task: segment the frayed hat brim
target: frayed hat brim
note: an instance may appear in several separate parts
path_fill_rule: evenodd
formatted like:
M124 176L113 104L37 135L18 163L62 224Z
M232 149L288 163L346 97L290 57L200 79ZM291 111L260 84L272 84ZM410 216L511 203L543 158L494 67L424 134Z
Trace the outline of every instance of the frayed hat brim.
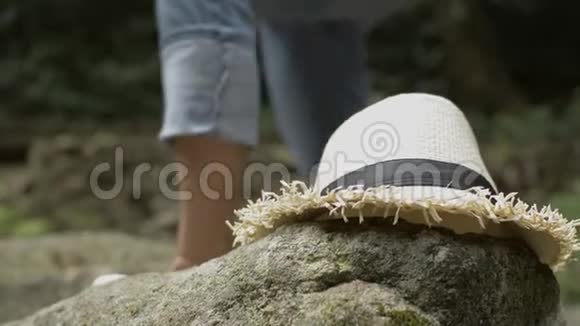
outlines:
M580 221L567 221L557 209L546 206L539 209L516 198L515 193L491 195L488 189L476 188L459 191L455 190L453 198L434 196L409 196L409 192L405 188L386 185L372 188L353 186L343 189L338 188L324 194L320 194L300 181L296 181L289 184L284 183L280 194L263 192L262 197L235 212L239 220L232 224L228 223L234 234L236 244L246 244L264 237L282 224L315 219L321 216L343 219L347 222L349 217L358 217L361 223L365 217L378 217L393 218L394 224L410 212L419 213L422 218L421 223L431 226L443 226L450 215L462 216L477 222L481 234L491 225L510 222L522 231L520 236L536 253L541 261L555 269L563 267L574 252L580 250L580 245L576 237L576 227L580 225Z

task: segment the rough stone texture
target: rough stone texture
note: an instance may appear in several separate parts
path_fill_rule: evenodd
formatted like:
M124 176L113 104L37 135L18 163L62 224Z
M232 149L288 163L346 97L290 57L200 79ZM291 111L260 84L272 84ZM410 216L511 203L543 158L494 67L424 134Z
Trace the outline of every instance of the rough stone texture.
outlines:
M187 325L510 325L559 325L559 289L553 274L549 268L539 263L533 253L520 243L477 236L458 236L447 232L402 224L392 227L389 223L377 221L361 225L337 221L304 223L285 226L260 241L240 248L223 257L186 271L162 274L154 273L138 275L100 287L90 288L78 295L40 311L28 318L9 325Z
M132 274L139 272L152 271L162 272L167 269L173 250L173 243L140 239L116 233L87 233L83 234L60 234L28 239L10 239L0 240L0 323L24 317L43 307L76 294L90 285L96 276L106 273L116 272Z

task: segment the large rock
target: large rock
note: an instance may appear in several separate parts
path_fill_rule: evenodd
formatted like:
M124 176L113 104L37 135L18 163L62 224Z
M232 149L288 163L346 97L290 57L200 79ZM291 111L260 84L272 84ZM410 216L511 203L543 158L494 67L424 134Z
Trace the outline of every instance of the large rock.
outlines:
M76 294L91 284L94 278L102 274L116 272L133 274L138 272L151 271L161 272L167 269L173 250L172 242L146 240L116 233L103 233L65 234L50 235L31 239L10 239L0 240L0 323L24 317L43 307Z
M78 295L40 311L28 318L10 325L308 325L558 325L559 306L558 285L551 270L538 262L534 254L519 242L499 240L480 236L458 236L445 231L401 224L393 227L385 221L377 221L361 225L338 221L295 224L282 227L267 237L193 269L175 273L151 273L134 276L99 287L90 288Z

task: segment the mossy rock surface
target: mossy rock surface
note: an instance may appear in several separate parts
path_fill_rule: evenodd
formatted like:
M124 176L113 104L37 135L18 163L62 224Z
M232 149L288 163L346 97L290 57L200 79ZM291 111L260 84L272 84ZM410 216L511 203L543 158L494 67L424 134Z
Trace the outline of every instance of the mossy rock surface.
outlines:
M386 325L393 326L456 325L559 325L559 288L552 271L538 261L533 252L520 242L468 235L460 236L444 231L405 224L391 225L390 221L375 220L361 224L338 221L300 223L282 227L264 239L239 248L224 256L192 269L174 273L153 273L136 275L103 286L89 288L73 297L55 304L11 325L291 325Z

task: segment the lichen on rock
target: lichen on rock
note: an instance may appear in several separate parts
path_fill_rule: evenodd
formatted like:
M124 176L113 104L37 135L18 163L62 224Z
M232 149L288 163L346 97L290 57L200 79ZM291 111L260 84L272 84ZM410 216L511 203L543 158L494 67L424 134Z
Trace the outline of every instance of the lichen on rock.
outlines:
M394 326L455 325L559 325L559 292L558 285L550 268L540 263L532 251L520 242L473 235L458 235L442 230L400 223L393 227L390 221L376 219L362 224L339 221L307 222L282 226L267 237L192 269L174 273L155 273L136 275L100 287L90 288L76 296L58 303L10 325L80 325L84 324L131 325L388 325Z

